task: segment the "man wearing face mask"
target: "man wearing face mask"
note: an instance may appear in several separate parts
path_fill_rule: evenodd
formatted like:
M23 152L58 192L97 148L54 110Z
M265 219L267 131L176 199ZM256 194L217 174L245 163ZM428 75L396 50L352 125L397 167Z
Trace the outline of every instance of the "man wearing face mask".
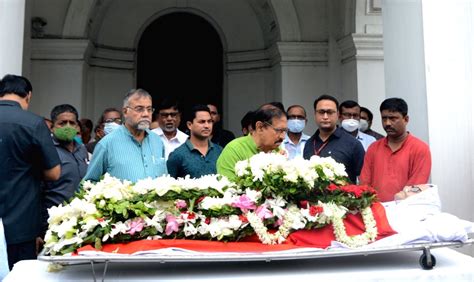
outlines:
M302 105L292 105L287 109L288 127L288 132L281 146L282 148L286 150L288 154L288 158L291 159L298 157L303 157L303 150L307 140L311 137L303 133L303 131L307 122L306 112Z
M158 135L154 134L149 130L154 110L152 106L152 97L148 92L142 89L131 89L124 98L122 111L124 118L124 124L105 136L97 145L84 180L99 181L102 176L107 173L117 178L134 182L148 177L155 178L168 173L164 156L164 148L163 143Z
M61 161L61 174L59 179L55 181L45 181L44 199L42 212L43 218L43 233L47 228L47 222L48 216L47 209L60 204L70 199L79 188L79 183L86 174L88 162L88 154L84 145L78 143L75 138L79 129L78 120L78 115L77 110L71 105L67 104L63 104L54 107L51 112L53 138L53 142L55 146Z
M360 107L358 103L351 100L347 100L340 104L339 109L339 120L342 128L347 132L353 136L360 141L363 146L366 152L370 145L377 140L373 137L360 131L359 129L360 123Z
M103 112L97 123L95 130L94 129L95 134L94 141L86 144L87 151L91 154L93 154L96 145L105 135L109 134L116 129L119 128L122 123L122 113L118 109L114 108L106 108Z

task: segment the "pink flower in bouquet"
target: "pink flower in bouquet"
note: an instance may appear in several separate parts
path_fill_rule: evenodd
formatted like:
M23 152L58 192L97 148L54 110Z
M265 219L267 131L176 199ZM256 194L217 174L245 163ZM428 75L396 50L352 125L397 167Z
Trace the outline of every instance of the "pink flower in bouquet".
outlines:
M272 212L268 209L266 205L262 205L258 207L256 211L256 215L261 219L265 219L272 218L273 216Z
M141 232L143 229L145 221L141 218L136 218L130 223L130 227L128 231L127 232L128 234L133 235L137 232Z
M242 195L234 202L232 204L233 207L237 207L241 209L241 210L245 212L249 210L254 210L256 207L255 202L251 201L249 197L245 194L243 195Z
M167 215L166 218L167 223L165 231L165 234L168 235L172 234L174 232L178 232L179 230L179 224L177 221L175 216L171 215Z
M186 201L182 200L177 200L176 203L176 208L178 209L182 209L187 207Z

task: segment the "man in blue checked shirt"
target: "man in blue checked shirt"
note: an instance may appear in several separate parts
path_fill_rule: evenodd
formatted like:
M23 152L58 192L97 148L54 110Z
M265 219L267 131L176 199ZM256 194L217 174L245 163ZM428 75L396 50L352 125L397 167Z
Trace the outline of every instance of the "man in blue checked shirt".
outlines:
M129 91L124 100L122 112L125 120L124 124L100 140L96 147L86 175L83 180L99 181L102 175L106 173L123 180L128 180L134 182L148 177L155 178L168 173L164 156L164 146L159 136L155 134L151 134L149 130L154 109L152 107L152 98L148 92L142 89L133 89Z

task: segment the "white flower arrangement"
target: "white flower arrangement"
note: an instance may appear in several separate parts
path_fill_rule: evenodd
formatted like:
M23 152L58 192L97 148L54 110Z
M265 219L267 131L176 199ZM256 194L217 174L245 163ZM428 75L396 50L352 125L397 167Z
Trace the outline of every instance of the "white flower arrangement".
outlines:
M298 159L288 160L283 155L261 153L236 164L237 179L235 183L220 175L207 175L197 179L188 177L175 179L169 176L144 179L134 183L119 180L107 174L98 183L84 182L82 192L67 205L54 207L49 210L49 228L45 240L46 254L63 254L71 252L84 245L91 244L100 249L102 243L127 242L132 240L174 238L229 240L238 240L255 232L263 244L279 244L285 241L291 232L307 228L315 228L333 223L335 236L337 240L351 247L361 246L374 240L377 235L377 229L370 208L366 206L375 197L366 189L354 187L346 191L329 185L331 183L344 184L346 175L344 166L329 158L314 157L309 160ZM367 229L364 234L352 237L347 236L343 222L349 206L353 210L360 210ZM358 196L348 193L355 190ZM365 201L357 201L359 198L365 197ZM268 229L277 229L273 234ZM304 200L305 204L298 203Z

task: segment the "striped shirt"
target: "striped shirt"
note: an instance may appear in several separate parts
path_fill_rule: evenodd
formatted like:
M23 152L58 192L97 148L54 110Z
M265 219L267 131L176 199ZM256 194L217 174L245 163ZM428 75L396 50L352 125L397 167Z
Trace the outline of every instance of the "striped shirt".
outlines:
M135 182L148 177L155 178L168 173L164 156L164 146L159 136L147 130L145 138L140 143L134 138L126 127L122 126L104 137L96 146L84 180L89 180L98 181L103 174L108 173L112 176L125 180Z

